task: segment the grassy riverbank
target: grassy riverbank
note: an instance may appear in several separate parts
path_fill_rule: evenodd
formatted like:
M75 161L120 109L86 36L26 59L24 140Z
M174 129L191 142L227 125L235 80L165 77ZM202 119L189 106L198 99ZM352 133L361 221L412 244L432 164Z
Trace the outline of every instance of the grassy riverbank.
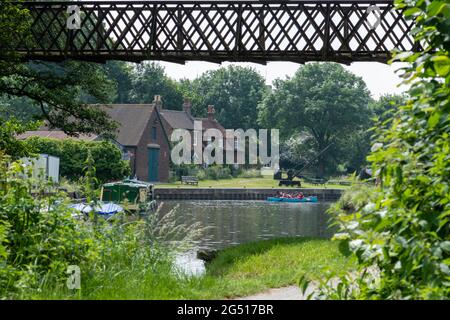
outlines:
M164 259L146 265L145 261L135 257L122 259L118 257L111 261L112 265L100 273L91 276L82 283L82 290L77 294L70 294L66 289L56 290L48 288L33 298L56 299L169 299L222 299L253 294L271 288L275 288L295 284L302 274L306 274L312 278L318 278L322 276L327 268L337 272L351 269L354 265L354 261L340 253L336 242L318 239L292 238L283 238L246 244L224 250L208 265L206 274L198 277L175 276L171 270L171 265Z
M155 184L155 188L175 188L179 187L186 188L250 188L278 188L279 181L275 180L271 177L264 176L259 178L237 178L214 180L200 180L197 186L183 184L179 181L171 183L159 183ZM302 183L302 188L320 188L341 189L345 189L349 187L347 186L337 184L315 185L308 183Z
M328 270L333 270L337 272L348 270L353 268L355 261L342 254L338 248L338 243L329 240L300 238L281 238L278 239L248 243L224 250L208 266L206 275L203 280L203 291L199 297L210 298L226 298L250 295L271 288L276 288L295 284L302 275L306 274L312 278L320 278Z

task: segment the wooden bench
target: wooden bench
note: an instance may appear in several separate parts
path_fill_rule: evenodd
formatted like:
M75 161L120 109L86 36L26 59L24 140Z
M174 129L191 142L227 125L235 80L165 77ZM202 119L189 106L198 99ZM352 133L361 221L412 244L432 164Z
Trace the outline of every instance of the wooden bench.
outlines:
M184 182L185 184L198 185L198 179L196 177L192 176L183 176L181 177L181 181L182 185Z

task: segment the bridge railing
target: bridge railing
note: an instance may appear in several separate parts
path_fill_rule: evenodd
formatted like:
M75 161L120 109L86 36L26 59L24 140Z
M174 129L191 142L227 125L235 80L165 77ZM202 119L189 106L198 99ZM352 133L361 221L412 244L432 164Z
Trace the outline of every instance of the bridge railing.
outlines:
M394 49L401 51L418 50L409 34L413 23L404 19L401 12L394 10L392 1L379 0L369 1L354 1L350 0L332 1L319 0L315 1L194 1L93 1L71 2L27 2L20 4L30 10L32 42L22 43L15 49L29 59L61 60L67 58L98 60L116 59L134 61L153 59L181 62L188 60L231 61L249 61L262 62L278 60L301 62L316 60L331 60L340 62L363 61L386 61ZM72 17L67 7L77 5L80 13L80 29L69 29L67 22ZM369 7L375 5L379 11L369 11Z

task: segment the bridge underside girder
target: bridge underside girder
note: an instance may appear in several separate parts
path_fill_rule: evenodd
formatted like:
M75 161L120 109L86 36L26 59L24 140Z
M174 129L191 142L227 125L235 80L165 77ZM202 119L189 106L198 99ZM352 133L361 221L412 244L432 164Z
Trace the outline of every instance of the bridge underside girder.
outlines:
M414 24L404 19L401 12L393 10L392 1L379 0L369 1L281 1L275 2L251 1L239 2L217 1L192 1L125 2L33 2L20 4L28 8L32 20L31 31L33 41L21 43L18 47L10 49L22 54L24 59L35 59L55 61L74 59L102 62L109 60L141 61L146 60L162 60L180 63L191 60L200 60L220 63L224 61L244 61L262 63L269 61L290 61L302 63L309 61L335 61L345 63L356 61L372 61L387 62L392 50L407 51L419 50L409 33ZM68 17L67 9L68 5L78 5L81 13L81 29L69 30L66 25ZM377 13L367 14L367 8L375 4L381 11L378 27L374 28Z

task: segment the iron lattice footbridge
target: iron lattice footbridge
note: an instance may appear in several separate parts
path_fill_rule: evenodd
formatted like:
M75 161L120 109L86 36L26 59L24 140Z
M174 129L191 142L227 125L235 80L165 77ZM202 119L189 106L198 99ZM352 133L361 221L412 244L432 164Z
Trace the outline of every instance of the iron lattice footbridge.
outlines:
M129 61L162 60L182 63L188 60L202 60L215 62L232 61L246 61L262 63L279 60L299 62L328 60L346 63L354 61L376 61L385 62L389 59L391 50L408 51L420 50L409 34L414 22L404 20L401 11L394 11L392 1L379 0L369 1L336 0L274 1L162 1L92 1L70 2L27 2L20 4L29 9L31 20L32 44L21 43L14 50L22 54L25 59L58 60L69 58L84 60L103 61L112 59ZM67 24L70 14L67 6L79 6L80 29L69 29ZM371 6L377 6L379 12L367 10ZM377 14L380 14L376 28Z

